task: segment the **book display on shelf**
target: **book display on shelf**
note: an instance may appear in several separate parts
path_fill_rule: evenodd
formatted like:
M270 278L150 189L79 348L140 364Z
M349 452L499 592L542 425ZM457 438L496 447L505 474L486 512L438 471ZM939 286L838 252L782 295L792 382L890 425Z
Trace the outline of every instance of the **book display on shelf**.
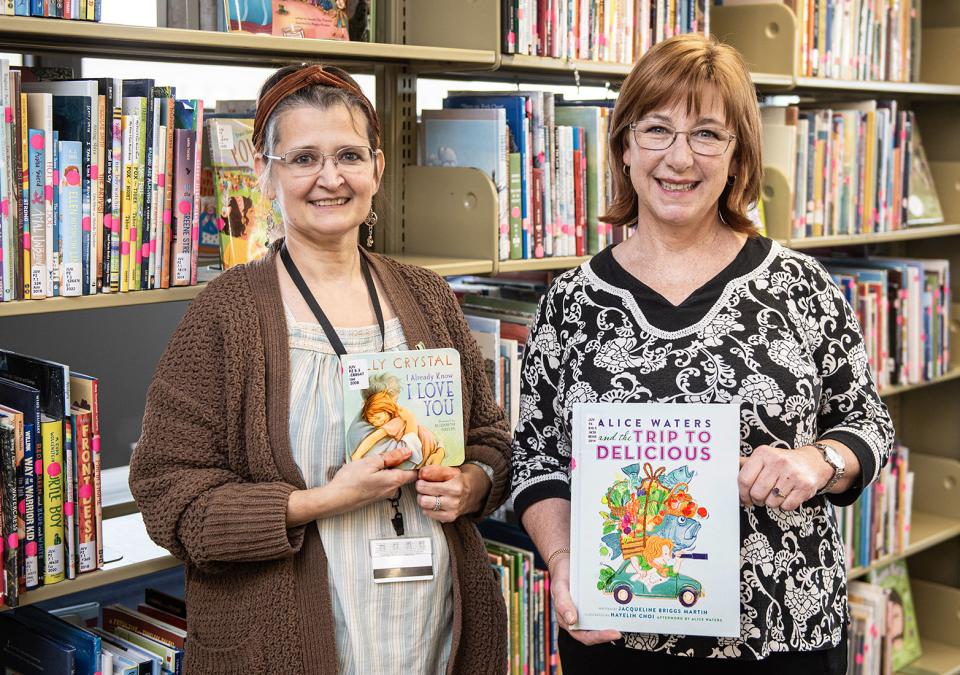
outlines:
M17 16L28 16L97 22L101 20L101 0L7 0L0 4L0 15Z

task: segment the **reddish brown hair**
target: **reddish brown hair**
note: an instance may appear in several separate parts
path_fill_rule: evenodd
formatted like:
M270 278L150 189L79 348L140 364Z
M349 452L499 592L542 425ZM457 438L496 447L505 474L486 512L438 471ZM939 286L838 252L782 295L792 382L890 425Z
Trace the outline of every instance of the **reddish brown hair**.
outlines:
M610 123L608 155L613 183L613 201L601 220L615 226L636 225L638 214L638 197L629 177L624 172L623 154L626 148L630 124L658 107L686 103L688 113L697 113L705 90L714 89L723 107L728 126L736 137L732 145L733 159L737 164L737 174L731 184L726 186L719 199L719 213L725 223L737 232L756 233L756 228L746 214L749 208L759 200L762 168L761 149L761 126L755 90L748 70L739 52L714 38L696 34L686 34L669 39L655 45L637 62L623 84Z

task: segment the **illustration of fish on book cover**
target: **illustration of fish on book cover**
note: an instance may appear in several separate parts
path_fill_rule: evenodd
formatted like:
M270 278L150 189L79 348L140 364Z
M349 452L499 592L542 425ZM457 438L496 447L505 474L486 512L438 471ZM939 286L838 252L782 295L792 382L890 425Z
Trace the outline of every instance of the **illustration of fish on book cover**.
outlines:
M579 613L578 628L671 634L739 637L739 507L737 487L739 464L739 414L736 404L586 403L574 407L574 440L571 467L571 593Z
M409 469L429 465L459 466L464 461L464 440L460 356L454 348L434 349L344 355L342 361L345 432L348 461L353 461L372 454L380 454L398 448L409 448L412 456L399 467Z

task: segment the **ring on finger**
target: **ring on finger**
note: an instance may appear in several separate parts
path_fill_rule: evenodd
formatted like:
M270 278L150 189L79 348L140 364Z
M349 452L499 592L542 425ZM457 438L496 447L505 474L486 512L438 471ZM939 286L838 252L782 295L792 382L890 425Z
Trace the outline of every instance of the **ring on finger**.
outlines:
M436 496L434 505L432 509L435 513L441 510L441 498L440 496Z

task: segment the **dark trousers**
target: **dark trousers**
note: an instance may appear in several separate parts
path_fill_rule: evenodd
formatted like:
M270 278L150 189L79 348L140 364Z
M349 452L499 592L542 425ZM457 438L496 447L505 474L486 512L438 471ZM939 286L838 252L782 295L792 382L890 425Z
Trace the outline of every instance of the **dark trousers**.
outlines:
M665 675L711 675L715 674L746 675L845 675L847 663L847 643L845 638L837 647L821 651L776 653L763 660L751 661L736 659L712 659L672 656L642 651L625 647L622 640L593 646L585 646L571 637L566 631L561 629L559 633L559 651L564 675L596 675L600 672L647 673L661 673Z

